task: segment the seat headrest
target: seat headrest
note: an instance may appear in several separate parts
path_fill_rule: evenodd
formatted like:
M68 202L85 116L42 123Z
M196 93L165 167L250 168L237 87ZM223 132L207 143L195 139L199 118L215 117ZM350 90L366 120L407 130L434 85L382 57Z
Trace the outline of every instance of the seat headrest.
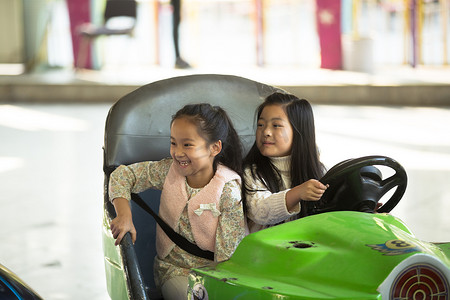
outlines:
M105 167L114 167L119 165L149 160L158 160L169 156L170 138L170 122L173 115L186 104L199 103L204 102L220 106L227 111L243 143L245 154L251 146L254 140L254 117L257 106L271 93L282 90L274 87L241 77L229 75L206 74L176 77L155 82L145 85L119 99L110 109L106 122L104 148L104 161Z

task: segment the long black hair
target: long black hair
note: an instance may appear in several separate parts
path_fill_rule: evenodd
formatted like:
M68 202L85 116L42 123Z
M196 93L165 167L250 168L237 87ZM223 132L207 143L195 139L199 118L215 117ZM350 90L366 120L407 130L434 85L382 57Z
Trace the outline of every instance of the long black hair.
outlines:
M198 127L198 132L206 141L208 146L209 145L219 140L222 142L222 151L214 158L213 165L214 172L216 171L218 163L222 164L233 170L241 176L242 176L242 164L243 148L239 137L227 113L219 106L213 106L207 103L201 103L197 104L189 104L185 106L172 116L172 122L176 119L183 117L185 117L193 122Z
M288 118L293 130L293 134L290 167L291 186L286 188L291 188L301 184L310 179L320 179L326 171L325 167L320 160L318 148L316 144L315 129L313 111L309 102L305 99L300 99L294 95L286 93L275 92L267 97L263 103L256 109L256 119L259 119L264 108L270 105L280 105L284 110ZM272 163L269 157L263 156L258 149L255 141L251 149L244 159L243 164L244 168L249 167L252 175L254 179L259 179L271 193L275 193L280 191L281 174ZM314 203L310 201L301 201L302 209L299 216L306 216ZM244 179L243 192L244 201L247 194L257 192L246 185Z

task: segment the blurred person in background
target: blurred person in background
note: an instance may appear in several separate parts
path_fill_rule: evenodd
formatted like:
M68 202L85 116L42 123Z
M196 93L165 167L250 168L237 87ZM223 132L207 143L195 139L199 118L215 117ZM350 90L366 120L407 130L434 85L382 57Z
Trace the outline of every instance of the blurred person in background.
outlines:
M181 20L181 0L171 0L171 4L173 8L173 38L175 54L175 68L182 69L191 68L191 67L181 56L179 46L179 27Z

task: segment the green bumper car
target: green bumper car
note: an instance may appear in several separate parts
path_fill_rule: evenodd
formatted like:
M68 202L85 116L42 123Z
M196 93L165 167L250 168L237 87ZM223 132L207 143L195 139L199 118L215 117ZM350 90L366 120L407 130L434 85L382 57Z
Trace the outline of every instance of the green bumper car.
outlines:
M450 243L430 243L418 240L402 221L387 213L399 202L406 188L407 177L405 171L395 160L382 156L371 156L344 161L333 168L320 180L330 186L310 216L251 234L244 238L231 258L214 266L193 269L189 278L189 291L186 299L369 299L450 299ZM148 160L158 160L169 156L169 125L172 114L187 103L206 102L222 106L229 113L247 151L254 141L254 114L257 106L271 93L280 89L237 76L205 74L170 78L143 86L123 97L112 106L106 122L104 152L104 197L103 242L107 287L111 299L161 299L153 280L153 260L156 254L155 245L156 221L132 201L133 221L139 237L134 246L128 233L120 245L116 247L108 224L116 215L108 197L109 174L119 165ZM139 194L154 211L158 212L160 191L150 190ZM377 165L391 168L395 174L384 179ZM378 201L394 191L382 207L378 207Z

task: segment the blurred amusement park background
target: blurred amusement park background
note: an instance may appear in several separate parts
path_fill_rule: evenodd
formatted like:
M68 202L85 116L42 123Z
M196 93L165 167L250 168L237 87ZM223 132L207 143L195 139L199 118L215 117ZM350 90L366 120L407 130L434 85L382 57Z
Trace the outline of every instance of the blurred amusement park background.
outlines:
M240 66L314 68L338 69L371 72L378 66L445 66L449 64L450 10L450 1L446 0L182 0L181 21L179 28L179 47L184 59L194 68L218 66ZM88 23L97 28L103 24L106 0L1 0L0 5L1 40L0 53L1 73L16 73L59 68L70 69L75 68L99 70L114 66L144 68L155 66L172 68L175 64L174 48L172 44L172 18L174 10L169 0L137 0L136 19L121 17L108 21L116 28L127 27L131 21L133 29L131 35L120 35L88 39L88 44L79 30Z

